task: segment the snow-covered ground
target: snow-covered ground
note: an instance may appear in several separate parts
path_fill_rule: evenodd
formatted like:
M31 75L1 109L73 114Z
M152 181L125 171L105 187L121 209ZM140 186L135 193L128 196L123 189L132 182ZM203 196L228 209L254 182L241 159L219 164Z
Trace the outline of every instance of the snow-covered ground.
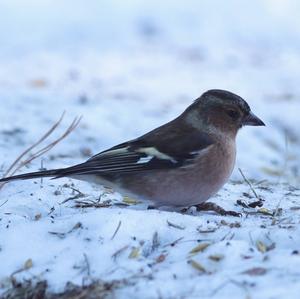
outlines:
M16 182L5 186L0 192L0 294L9 288L12 274L17 279L47 280L51 291L62 291L68 281L78 284L95 279L119 282L114 294L120 298L297 298L300 290L299 278L300 250L299 228L300 214L300 119L300 5L298 1L287 0L225 1L203 1L189 0L184 2L166 1L72 1L2 0L0 4L0 35L1 41L0 64L0 154L1 160L0 169L3 173L21 152L40 138L66 110L66 116L57 134L62 133L76 115L82 115L83 119L78 129L43 157L43 166L49 169L71 165L87 159L87 153L96 153L108 147L137 136L173 118L203 92L211 88L223 88L237 93L246 99L254 112L266 122L267 128L245 128L239 133L237 166L230 181L213 200L222 206L242 213L242 218L224 217L209 213L190 212L185 215L175 212L147 210L143 204L118 205L123 199L117 194L104 194L101 188L68 179ZM244 208L236 203L237 199L249 202L255 201L254 194L239 172L239 167L250 181L257 194L265 200L263 208ZM102 201L111 200L112 206L105 208L73 208L77 201L97 201L100 196ZM37 159L22 171L32 171L41 167L41 159ZM189 253L199 245L195 253Z

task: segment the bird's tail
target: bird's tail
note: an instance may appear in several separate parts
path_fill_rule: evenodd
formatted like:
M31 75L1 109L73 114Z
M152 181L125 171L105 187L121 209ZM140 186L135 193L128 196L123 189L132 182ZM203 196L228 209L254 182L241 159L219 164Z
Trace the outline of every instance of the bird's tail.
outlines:
M49 170L34 172L17 175L8 177L3 177L5 178L0 179L0 183L3 182L7 182L17 180L25 180L37 178L48 177L55 177L59 175L61 169L56 169L52 170Z

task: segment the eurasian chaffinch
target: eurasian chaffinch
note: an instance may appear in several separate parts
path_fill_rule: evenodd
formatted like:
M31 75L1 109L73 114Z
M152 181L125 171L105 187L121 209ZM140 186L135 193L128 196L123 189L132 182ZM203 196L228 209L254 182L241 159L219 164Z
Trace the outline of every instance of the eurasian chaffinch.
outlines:
M215 89L206 92L194 101L183 113L173 120L153 130L142 136L115 146L92 157L84 163L67 168L42 171L18 175L1 179L0 182L4 182L21 179L30 179L42 177L52 177L56 178L67 177L97 183L112 188L124 195L135 198L149 200L156 206L171 206L184 207L196 205L209 209L209 205L202 204L210 197L216 193L228 180L234 167L236 155L236 145L235 141L238 130L244 125L257 126L264 126L263 122L251 112L249 105L239 96L228 91Z

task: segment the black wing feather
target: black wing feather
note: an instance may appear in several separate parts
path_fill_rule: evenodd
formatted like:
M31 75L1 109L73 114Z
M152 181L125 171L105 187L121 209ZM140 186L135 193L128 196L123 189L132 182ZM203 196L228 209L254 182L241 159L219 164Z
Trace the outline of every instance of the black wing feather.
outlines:
M160 169L168 169L181 167L190 163L197 154L197 153L206 148L214 143L207 134L198 134L200 132L190 133L181 137L179 144L177 139L168 141L168 136L167 135L163 143L156 138L152 140L154 131L148 136L149 133L137 139L124 143L120 144L102 152L92 157L84 163L76 165L72 167L64 169L56 176L58 177L87 174L105 176L126 173L132 173L148 171ZM143 151L150 148L154 149L166 157L162 157L158 155L150 155ZM152 158L144 162L140 159L149 157L152 156Z
M20 179L30 179L40 177L53 177L57 178L66 176L87 175L111 176L149 171L160 169L167 169L178 168L189 164L200 151L215 143L208 134L199 132L199 130L189 127L185 124L181 126L180 121L177 119L160 127L134 140L124 143L118 145L102 152L92 157L84 163L67 168L43 171L18 175L6 178L0 179L0 183ZM149 155L149 150L154 149ZM178 124L174 125L175 120Z

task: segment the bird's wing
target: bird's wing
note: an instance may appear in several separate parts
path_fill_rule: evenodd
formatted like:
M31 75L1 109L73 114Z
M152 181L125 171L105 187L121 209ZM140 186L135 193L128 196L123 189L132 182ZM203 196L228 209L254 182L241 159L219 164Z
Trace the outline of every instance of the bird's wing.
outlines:
M164 141L154 142L149 138L143 138L143 136L137 139L124 143L118 145L102 152L92 157L84 163L73 166L62 170L57 177L76 175L92 174L97 175L109 175L127 173L132 173L162 169L178 168L188 164L200 153L206 148L214 143L206 134L201 134L197 133L197 136L185 136L180 139L180 144L177 139L172 142L167 140L168 138Z

